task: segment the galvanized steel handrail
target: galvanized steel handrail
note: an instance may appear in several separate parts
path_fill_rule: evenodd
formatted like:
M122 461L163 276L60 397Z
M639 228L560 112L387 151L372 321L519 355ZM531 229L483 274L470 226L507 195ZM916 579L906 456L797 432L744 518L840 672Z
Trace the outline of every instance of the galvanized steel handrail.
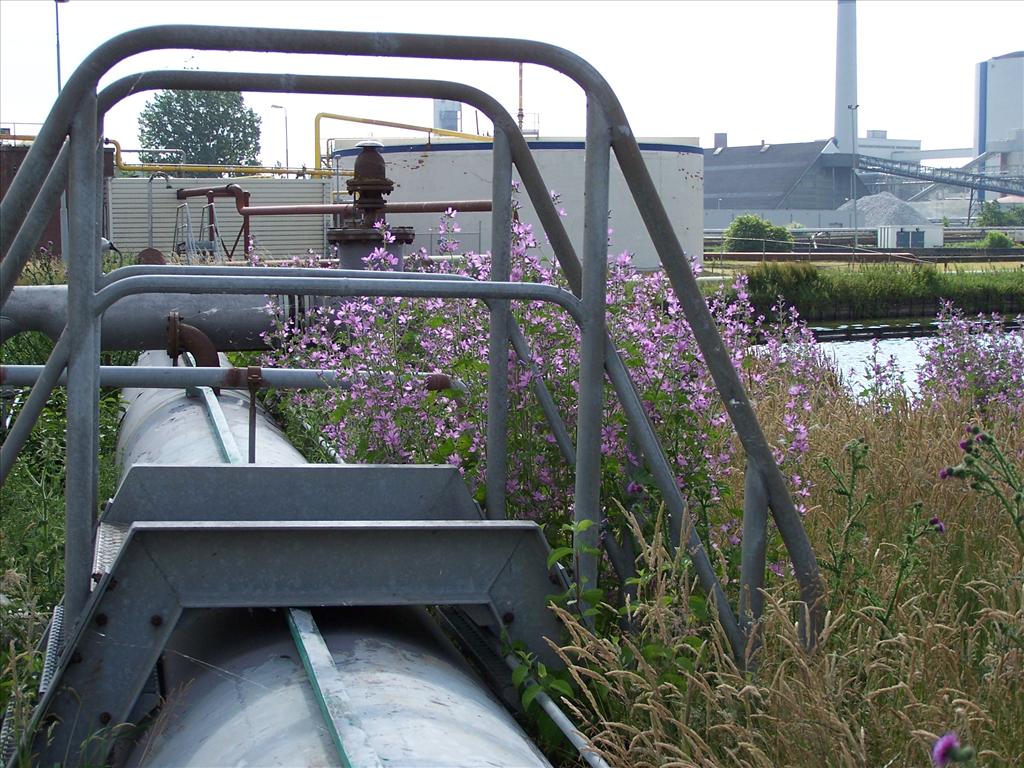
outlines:
M578 296L582 291L582 268L562 221L548 195L547 189L527 144L510 115L488 94L465 85L440 81L401 81L386 79L283 75L258 75L231 73L153 72L122 79L107 87L99 96L100 104L106 107L140 89L160 87L209 88L211 78L218 86L250 91L286 89L296 92L319 92L344 89L346 93L400 96L426 96L457 99L478 109L490 118L495 126L496 146L500 146L499 135L507 137L515 166L570 286ZM610 338L605 334L605 364L607 372L634 430L638 445L646 457L656 484L666 500L672 528L677 541L684 527L685 506L672 469L662 451L627 370ZM742 656L746 641L706 553L693 527L689 526L687 545L702 587L715 597L717 611L737 657ZM570 440L559 439L563 454L568 457ZM574 466L576 453L574 448L571 452Z
M567 291L547 284L470 281L368 279L324 276L312 277L289 277L185 275L141 275L122 278L96 292L93 314L97 317L117 301L129 295L149 293L248 294L252 295L277 294L352 297L356 296L524 300L547 302L561 306L581 328L586 327L580 300Z
M561 48L529 41L434 36L170 26L139 30L116 37L95 51L72 77L25 162L0 211L0 226L6 231L24 216L43 169L52 162L74 116L79 134L87 135L83 114L93 115L93 104L83 100L105 70L122 58L153 48L184 47L207 50L220 49L422 57L448 59L524 61L552 67L575 80L588 93L588 181L607 188L607 147L614 151L667 272L681 302L753 468L753 484L764 487L768 501L793 562L811 620L804 627L805 641L812 645L820 617L823 588L814 555L781 475L686 262L618 101L601 76L589 64ZM581 290L579 263L567 256L573 252L556 213L533 201L574 290ZM593 374L593 359L603 357L621 398L629 377L617 356L606 354L611 345L606 339L602 353L585 339L585 368ZM605 256L597 248L597 211L587 208L586 262L603 266ZM707 585L707 571L697 564L702 584L717 596L722 615L721 588ZM684 511L663 487L679 527ZM624 398L624 407L635 421L636 391ZM585 408L593 409L593 383L588 376L580 385L590 390ZM507 134L513 159L518 163L516 131ZM599 280L593 279L582 293L593 299ZM724 622L735 652L737 635L729 631L732 618ZM648 460L660 466L659 458L642 445ZM666 485L662 471L655 471L659 487ZM595 466L588 458L586 472L592 474ZM83 240L83 255L87 255L89 238ZM647 438L649 423L640 431ZM585 297L584 306L593 307Z

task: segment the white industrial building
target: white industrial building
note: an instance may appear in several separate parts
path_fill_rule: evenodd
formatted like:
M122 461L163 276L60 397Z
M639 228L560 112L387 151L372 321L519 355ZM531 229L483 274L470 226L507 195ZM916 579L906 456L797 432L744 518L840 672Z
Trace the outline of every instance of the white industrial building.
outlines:
M1006 142L1015 140L1024 129L1024 51L1018 51L990 59L977 65L976 86L975 149L977 155L987 152L1003 152Z
M1005 176L1024 176L1024 51L1016 51L978 63L976 73L975 151L979 158L975 172Z

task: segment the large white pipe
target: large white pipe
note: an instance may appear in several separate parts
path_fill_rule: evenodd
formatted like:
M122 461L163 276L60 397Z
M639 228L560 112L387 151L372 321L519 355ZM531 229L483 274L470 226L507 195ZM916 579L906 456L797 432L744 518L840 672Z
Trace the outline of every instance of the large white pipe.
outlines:
M855 0L838 0L836 62L834 135L838 149L844 153L855 153L856 117L856 109L851 110L851 105L857 105L857 62L856 7Z
M121 766L329 766L341 763L281 610L222 609L186 611L171 637L160 664L164 701ZM332 608L317 610L315 617L349 701L352 715L347 732L352 767L399 766L406 768L482 768L486 766L551 767L502 704L489 693L422 608L379 608ZM124 390L126 407L117 450L125 470L134 463L209 464L225 461L223 447L213 431L201 399L173 390ZM256 458L259 464L296 465L306 461L261 413L258 417ZM248 396L236 393L218 398L225 427L244 456L248 445ZM171 364L165 352L153 351L140 356L141 365L163 366ZM282 519L288 519L289 509L281 508Z
M163 657L163 679L169 697L135 748L125 766L333 766L340 762L281 612L269 610L186 611ZM316 612L316 619L336 665L354 715L346 728L347 754L353 767L386 766L417 768L551 767L505 709L489 694L420 609L387 608L383 609L335 609Z

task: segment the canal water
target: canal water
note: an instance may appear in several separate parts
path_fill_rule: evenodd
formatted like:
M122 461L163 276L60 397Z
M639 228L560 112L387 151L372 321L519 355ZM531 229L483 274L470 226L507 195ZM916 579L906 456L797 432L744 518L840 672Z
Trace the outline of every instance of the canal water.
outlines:
M862 340L836 341L819 341L819 345L827 355L836 361L836 368L842 373L852 393L861 393L869 383L867 371L872 357L872 340ZM891 357L895 359L895 365L901 371L906 389L912 394L918 391L917 372L923 362L925 350L937 341L932 337L918 337L916 338L884 338L878 340L878 362L883 363Z
M877 363L884 364L893 357L895 367L902 373L905 389L912 394L918 393L918 372L924 361L924 356L937 341L936 333L939 328L935 322L926 319L919 322L886 322L876 325L865 325L811 326L820 346L836 363L836 367L843 375L853 393L860 394L870 382L868 370L872 357L872 337L877 338ZM1020 328L1022 321L1018 318L1004 321L1004 328L1008 330Z

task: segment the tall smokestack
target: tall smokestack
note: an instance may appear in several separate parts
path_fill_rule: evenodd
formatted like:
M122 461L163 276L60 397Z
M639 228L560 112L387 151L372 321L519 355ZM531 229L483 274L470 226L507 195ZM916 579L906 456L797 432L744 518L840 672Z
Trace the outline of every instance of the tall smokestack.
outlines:
M851 105L857 105L857 57L856 34L856 9L855 0L838 0L836 64L835 115L834 134L839 151L851 154L855 148L854 139L856 132L856 109L850 109Z

